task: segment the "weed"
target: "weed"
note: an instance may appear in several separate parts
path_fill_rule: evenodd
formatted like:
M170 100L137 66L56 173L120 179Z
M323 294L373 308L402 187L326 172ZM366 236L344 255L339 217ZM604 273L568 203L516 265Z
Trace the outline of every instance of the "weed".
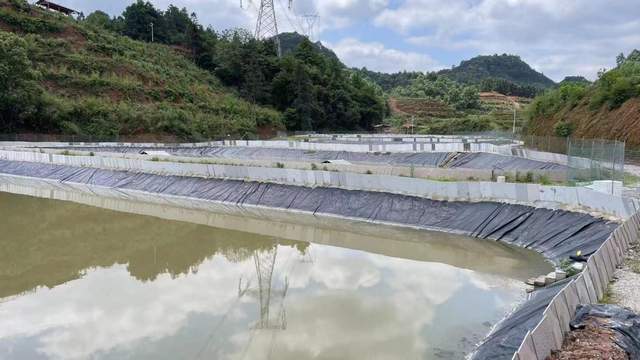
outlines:
M559 265L560 269L564 271L567 275L567 277L570 277L575 275L579 273L579 271L572 267L572 263L574 263L569 259L562 259Z
M616 300L611 288L611 286L609 285L604 293L600 303L607 304L616 304Z
M538 183L542 184L543 185L551 185L552 183L548 176L546 175L540 175L538 178Z
M374 173L370 170L366 170L366 172L364 173L371 175L369 174L373 174Z
M311 163L311 170L318 170L318 166L314 163Z
M276 167L279 168L285 168L285 164L284 163L276 162Z
M161 160L157 157L153 157L152 156L151 161L156 162L160 161Z

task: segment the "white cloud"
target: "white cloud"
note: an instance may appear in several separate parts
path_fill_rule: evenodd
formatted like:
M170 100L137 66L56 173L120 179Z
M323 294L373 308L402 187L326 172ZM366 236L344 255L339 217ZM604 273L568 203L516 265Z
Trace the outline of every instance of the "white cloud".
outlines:
M382 11L375 19L375 25L388 28L406 36L409 43L433 49L455 50L464 49L482 54L501 53L511 53L518 54L536 68L559 81L564 75L582 74L593 78L599 68L612 66L616 55L621 51L628 52L639 43L640 23L640 7L632 1L584 0L574 1L538 0L484 0L472 2L464 0L450 0L445 7L438 0L406 0L399 7Z
M334 51L343 62L350 66L357 67L365 67L371 70L383 72L394 72L403 70L412 71L427 71L436 69L441 67L438 62L427 55L415 52L407 52L395 49L386 48L383 43L377 42L362 42L353 38L346 38L335 44L326 44Z

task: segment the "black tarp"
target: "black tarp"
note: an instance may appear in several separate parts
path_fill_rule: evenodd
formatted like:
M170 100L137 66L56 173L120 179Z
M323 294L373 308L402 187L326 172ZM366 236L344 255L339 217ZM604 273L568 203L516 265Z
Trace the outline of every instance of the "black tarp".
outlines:
M510 360L521 344L528 331L532 330L540 321L546 308L558 292L563 289L570 279L561 281L537 290L533 292L528 300L517 308L512 314L502 321L482 343L476 350L472 357L475 360L483 360L487 359L498 360Z
M461 202L439 201L412 196L388 193L330 188L319 188L235 180L209 179L193 177L167 176L139 173L26 162L0 161L0 173L35 177L156 193L241 204L257 205L373 220L462 233L475 237L502 241L538 251L547 258L557 262L581 250L583 254L590 255L601 245L618 224L593 217L587 214L492 202Z
M388 153L311 150L292 149L282 148L212 146L202 147L162 147L156 148L146 147L118 146L106 147L70 147L64 148L82 151L127 153L140 153L144 151L164 151L173 156L192 157L205 157L225 159L258 160L320 162L335 160L344 160L355 163L432 167L461 168L492 170L565 170L566 166L516 157L481 152L475 153L436 152Z
M493 202L464 202L440 201L405 195L377 192L316 187L317 188L257 182L160 175L26 162L0 161L0 174L6 174L41 178L64 182L78 183L232 203L238 205L256 205L369 220L394 223L464 234L479 238L491 239L535 250L556 263L580 250L587 256L595 252L619 224L580 213ZM559 290L559 284L538 291L510 317L502 322L498 328L479 349L476 359L510 359L527 332L534 327L551 297ZM481 354L492 354L486 358Z
M577 307L575 316L570 325L571 329L579 329L584 328L588 319L596 318L601 326L611 329L615 334L615 343L628 353L630 359L640 359L640 316L629 309L614 305L606 304L582 304Z

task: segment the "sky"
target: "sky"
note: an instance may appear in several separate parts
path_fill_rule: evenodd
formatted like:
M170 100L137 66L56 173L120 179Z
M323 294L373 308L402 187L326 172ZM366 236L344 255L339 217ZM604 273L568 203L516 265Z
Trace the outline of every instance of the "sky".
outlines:
M640 48L640 5L637 0L341 0L292 0L292 8L288 8L288 0L274 0L280 31L293 31L309 34L306 15L318 15L311 34L312 40L319 40L334 51L346 65L384 72L409 71L432 71L450 67L474 56L506 53L518 55L535 69L559 82L566 76L581 75L593 80L600 69L615 67L615 56L622 52L626 54L635 48ZM163 10L170 4L195 12L202 24L219 30L232 27L241 27L254 31L259 0L243 0L244 9L240 8L240 0L152 0L153 5ZM60 3L81 11L86 15L95 10L102 10L112 15L119 15L132 0L56 0Z

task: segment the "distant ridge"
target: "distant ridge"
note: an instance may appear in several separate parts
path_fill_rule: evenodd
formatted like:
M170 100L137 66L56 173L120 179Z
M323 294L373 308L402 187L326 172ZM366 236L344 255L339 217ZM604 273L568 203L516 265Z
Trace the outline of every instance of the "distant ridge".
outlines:
M533 69L517 55L504 54L500 55L486 55L478 56L468 60L462 61L459 65L452 68L440 71L439 74L444 75L458 82L469 84L481 84L484 80L491 79L505 80L514 84L522 86L530 86L539 89L546 89L554 86L555 82L541 73Z

